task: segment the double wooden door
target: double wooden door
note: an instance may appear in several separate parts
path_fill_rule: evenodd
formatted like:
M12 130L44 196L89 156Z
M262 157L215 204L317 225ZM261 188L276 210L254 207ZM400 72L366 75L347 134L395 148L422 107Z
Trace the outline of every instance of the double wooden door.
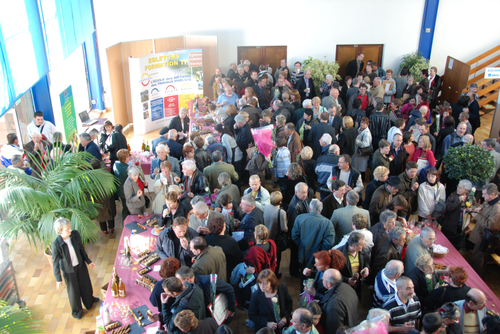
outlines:
M348 63L352 60L356 58L359 53L363 53L364 57L363 61L365 65L368 60L376 61L378 65L383 68L382 62L383 50L383 44L378 44L368 45L364 44L362 45L336 45L336 61L340 66L338 74L344 79L346 75L346 70Z
M276 68L280 67L280 61L283 59L287 59L287 46L240 46L237 48L238 58L238 64L241 64L244 60L248 59L253 64L258 65L267 65L273 69L273 75Z

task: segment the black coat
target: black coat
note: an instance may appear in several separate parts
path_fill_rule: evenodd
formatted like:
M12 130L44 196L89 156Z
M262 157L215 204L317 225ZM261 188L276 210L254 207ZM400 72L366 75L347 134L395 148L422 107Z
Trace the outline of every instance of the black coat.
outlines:
M158 225L161 227L163 226L166 228L170 227L173 223L174 218L182 217L187 218L187 216L190 210L183 202L179 202L179 205L174 215L173 216L171 211L167 216L163 217L162 218ZM166 203L163 207L163 210L167 209Z
M167 139L166 142L167 146L169 147L170 151L169 155L173 157L174 157L180 161L182 160L183 156L183 149L182 145L175 141L171 139Z
M355 152L355 143L357 135L357 130L353 127L346 129L344 128L342 132L340 133L339 138L337 144L340 148L340 154L348 154L349 156L353 156Z
M381 112L376 112L369 117L369 127L372 137L387 139L387 135L391 125L390 121L389 116Z
M251 128L256 128L260 126L259 121L262 117L261 112L256 108L252 106L248 105L247 105L243 107L242 107L240 111L243 111L248 113L249 115L249 121L252 121Z
M52 244L53 270L56 278L56 282L62 282L61 271L64 273L74 273L74 268L71 259L68 247L66 243L59 234L59 236L56 239ZM74 249L80 265L84 265L84 263L91 264L92 262L89 258L82 243L80 235L78 231L72 230L70 235L70 239Z
M234 137L235 129L234 130L235 119L236 113L235 115L231 115L229 116L225 119L223 124L225 129L229 130L230 134L230 135Z
M331 193L322 201L323 203L323 208L321 212L321 215L326 218L330 220L332 216L334 211L340 208L346 207L346 203L345 196L342 200L342 204L339 204L335 198L334 199L333 193Z
M203 175L203 173L198 170L196 170L194 174L193 174L191 186L191 191L195 196L198 195L204 195L206 192L205 188L210 187L210 185L207 178ZM185 174L182 178L182 181L184 185L187 178ZM185 187L186 191L188 190Z
M289 204L287 211L287 218L288 230L287 234L290 236L292 231L295 220L298 215L305 213L309 213L309 204L306 198L306 201L301 201L295 194Z
M179 115L176 115L171 121L169 125L169 130L174 129L178 131L178 132L182 132L187 133L189 130L189 117L185 117L182 121ZM182 124L184 124L184 129L183 131Z
M429 293L426 282L425 275L418 267L414 267L406 276L413 281L415 294L422 303L428 295ZM439 276L435 271L432 275L433 285L434 287L439 281Z
M173 230L172 227L170 227L163 230L158 237L157 242L157 246L156 250L158 254L162 260L168 257L174 257L180 260L182 265L186 265L190 267L192 264L191 259L194 258L194 254L188 249L184 249L177 243L178 239ZM191 240L199 234L192 228L188 227L186 232L185 237L189 242Z
M337 144L336 136L336 132L334 128L323 122L319 122L321 123L314 125L311 129L308 137L308 141L312 147L313 151L313 155L312 159L317 159L321 154L322 148L319 142L320 138L326 133L330 134L332 137L332 144Z
M370 276L374 278L378 272L384 269L387 263L391 260L401 260L401 256L395 244L387 236L380 240L377 246L372 249L372 254L371 258L372 260L371 271Z
M373 180L369 182L365 189L365 199L362 206L366 210L368 210L373 194L377 188L378 189L381 185L385 184L385 182L382 182L375 179L373 179Z
M405 171L406 165L407 160L409 156L404 147L405 146L401 144L399 153L396 160L396 153L393 145L391 144L390 156L393 154L394 158L389 164L390 175L393 176L398 176Z
M311 99L317 96L315 89L314 84L312 77L310 78L309 79L309 87L310 89L309 96L306 97L306 93L303 91L307 88L305 80L305 78L300 79L297 83L295 88L299 91L301 97L301 101L303 101L306 99Z
M261 90L258 85L254 85L252 88L254 91L257 98L258 98L259 104L262 110L266 109L270 107L271 98L270 94L270 90L265 85Z
M263 211L256 207L254 209L249 213L247 213L241 221L241 226L240 224L239 229L244 231L243 237L238 243L241 250L246 250L255 245L255 239L254 235L255 227L256 226L264 223Z
M340 282L326 293L319 303L320 306L324 315L321 319L326 334L332 334L336 333L338 328L342 326L346 326L350 328L356 326L358 323L357 318L358 298L354 290L347 284Z
M105 150L110 153L110 159L112 160L116 160L118 159L116 155L119 150L122 149L127 149L127 142L126 138L121 132L115 131L111 134L111 142L110 144L106 146Z
M249 124L247 122L242 128L236 129L234 130L236 137L235 136L236 143L240 149L243 153L243 160L245 163L247 155L246 150L248 149L249 145L250 144L254 144L254 141Z
M460 287L453 287L449 285L437 288L430 292L425 299L424 304L425 308L431 310L435 310L437 309L447 302L454 302L465 299L466 295L471 288L464 284Z
M286 284L280 283L277 290L277 295L280 312L280 319L275 319L274 311L270 307L267 299L264 293L258 288L252 295L248 312L250 320L254 321L255 328L255 332L267 326L267 322L274 322L279 323L283 317L288 318L284 328L288 327L291 317L293 305L293 301L288 291ZM281 329L276 329L275 333L280 333Z
M233 270L235 266L242 262L243 262L243 255L236 240L228 235L220 235L208 234L205 238L208 245L213 246L217 246L221 247L226 257L226 261L227 277L229 279Z
M197 169L200 171L204 171L205 167L209 166L211 165L213 161L211 152L205 149L201 148L197 148L194 153L194 158L196 162Z
M198 320L204 320L206 316L204 298L202 288L193 283L185 283L186 289L174 299L170 297L167 302L168 303L162 304L162 313L165 324L168 329L168 333L173 334L178 334L183 333L174 325L174 320L179 313L184 310L191 310Z
M353 79L356 78L357 73L357 59L352 59L348 64L346 70L346 75L351 76ZM364 66L364 62L361 61L360 64L359 72L363 72Z

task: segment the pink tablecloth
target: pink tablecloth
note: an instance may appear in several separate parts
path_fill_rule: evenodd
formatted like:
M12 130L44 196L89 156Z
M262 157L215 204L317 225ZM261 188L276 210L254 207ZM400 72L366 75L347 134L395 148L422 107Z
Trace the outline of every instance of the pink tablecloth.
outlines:
M436 232L436 243L448 248L449 252L444 258L434 257L434 262L441 263L450 266L462 266L468 274L468 279L466 283L470 288L477 288L484 292L487 298L486 305L487 308L493 310L498 313L500 312L500 300L491 290L488 286L474 270L470 265L463 257L448 240L440 230L434 228Z
M121 236L114 265L117 271L117 274L125 284L126 292L126 297L122 298L115 298L111 296L111 284L109 284L105 299L105 303L110 307L111 321L120 321L122 325L130 324L135 321L130 315L124 322L120 315L114 313L112 305L114 301L119 304L127 304L132 308L145 305L156 315L158 312L157 308L152 306L149 300L151 292L142 286L135 284L136 279L140 277L137 271L145 267L134 260L130 269L124 269L120 264L120 260L123 256L122 252L124 248L124 237L128 237L130 241L131 232L128 228L124 227ZM157 237L151 234L152 228L148 227L146 231L137 235L139 239L153 237L155 242L155 245L150 248L152 250L156 249L156 241ZM129 215L124 222L125 225L135 221L143 223L153 215L139 219L137 215ZM153 270L146 274L160 280L159 273ZM159 322L156 322L144 327L145 329L149 327L159 327ZM132 258L137 259L137 252L132 249ZM161 265L161 260L150 266ZM112 278L111 276L110 283Z
M147 158L142 155L141 152L137 151L132 151L131 154L131 159L139 159L140 161L141 167L145 175L150 175L151 165L151 159L155 157L152 154Z

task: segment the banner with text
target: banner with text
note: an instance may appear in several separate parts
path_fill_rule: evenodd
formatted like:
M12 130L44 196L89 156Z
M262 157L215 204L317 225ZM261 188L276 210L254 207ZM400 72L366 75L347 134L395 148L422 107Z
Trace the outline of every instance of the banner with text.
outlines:
M77 133L77 124L76 120L75 107L73 98L72 89L71 85L60 94L60 101L62 112L63 123L66 140L67 143L74 143L78 142Z
M193 99L195 94L203 94L203 78L202 49L191 49L185 50L171 51L149 55L139 58L129 58L131 95L134 129L134 134L143 134L167 126L172 118L179 114L180 107L187 107L187 101Z

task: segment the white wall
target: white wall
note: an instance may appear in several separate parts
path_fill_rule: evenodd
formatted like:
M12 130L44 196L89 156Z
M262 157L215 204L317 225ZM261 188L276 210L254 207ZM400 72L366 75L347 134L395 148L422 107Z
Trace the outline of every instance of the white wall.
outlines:
M424 7L424 0L290 0L286 2L273 0L255 0L248 2L237 2L226 0L215 1L193 0L184 2L164 1L109 0L103 1L94 1L96 24L104 87L109 88L109 76L105 49L119 42L188 35L216 35L218 39L218 53L219 65L226 74L229 64L237 61L237 46L288 45L288 63L305 60L309 55L319 59L335 60L336 44L384 44L383 68L397 70L401 55L417 51Z
M443 74L446 63L447 56L451 56L463 62L467 62L479 55L500 44L500 26L497 15L500 11L500 0L478 0L474 1L464 0L440 0L431 55L430 64L438 68L438 74Z
M88 87L85 69L82 46L80 46L63 61L57 65L55 69L49 72L49 87L54 117L55 125L65 137L63 124L61 106L59 94L63 92L68 86L72 86L73 97L75 108L75 114L77 122L78 133L82 132L81 122L77 114L85 110L89 111L90 104L89 101Z

